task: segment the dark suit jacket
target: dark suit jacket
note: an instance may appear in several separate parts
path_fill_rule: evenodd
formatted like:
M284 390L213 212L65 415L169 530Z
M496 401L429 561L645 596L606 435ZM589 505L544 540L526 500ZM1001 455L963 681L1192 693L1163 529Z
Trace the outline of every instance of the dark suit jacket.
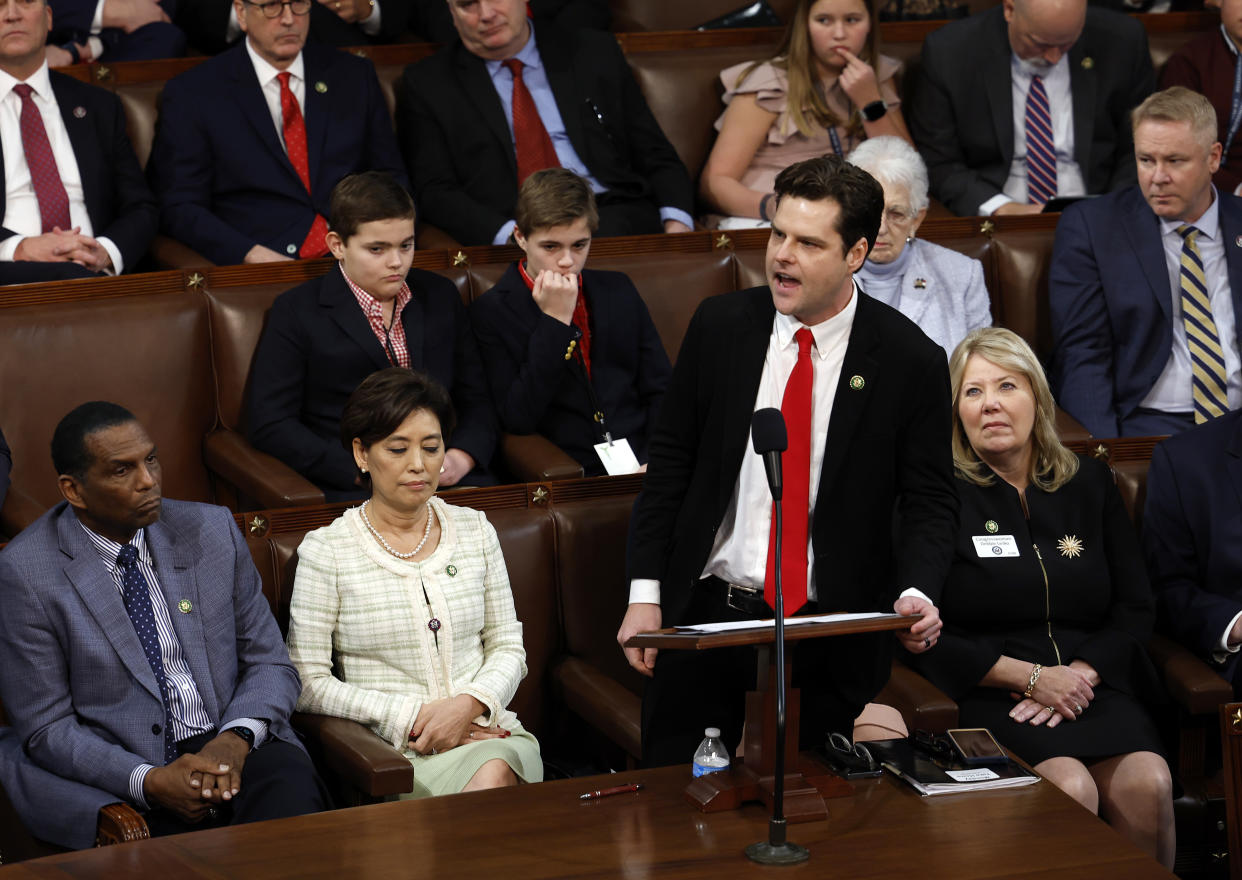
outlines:
M860 296L833 406L821 473L812 533L819 607L836 611L888 611L901 590L915 586L936 602L952 558L958 505L951 467L949 386L945 353L902 314L865 295ZM775 312L769 288L759 287L704 300L687 331L650 444L649 470L631 523L630 577L660 579L664 626L690 623L681 619L702 572L733 493L743 456L750 455L749 430ZM850 668L824 670L861 704L874 697L888 676L892 639L870 639L873 650ZM861 390L850 386L855 375L864 381Z
M421 218L467 244L490 244L497 231L512 217L519 185L513 137L484 62L458 42L407 68L397 86L397 129L406 165L410 170ZM684 165L656 122L612 34L588 30L567 33L547 22L536 22L536 42L568 136L576 152L592 174L610 193L693 212L693 188Z
M15 804L33 833L64 845L83 845L81 829L76 838L63 830L63 813L99 807L99 797L129 802L129 775L139 763L163 764L164 735L159 723L165 714L158 687L120 593L70 507L63 501L25 530L0 553L0 697L29 763L85 787L60 804L51 816L40 811L43 801ZM160 520L146 529L146 536L173 625L207 713L215 727L245 717L268 721L270 735L290 743L299 743L288 721L301 689L242 535L225 508L165 500ZM93 837L96 817L87 813L85 827ZM181 599L191 602L192 611L177 613ZM13 768L0 759L0 773Z
M908 112L911 132L928 167L932 194L957 215L975 216L980 205L1002 191L1014 153L1011 50L1002 9L998 6L929 34L922 47L921 72ZM1075 156L1090 194L1108 192L1136 182L1129 111L1153 91L1155 80L1145 32L1141 24L1127 15L1089 8L1084 31L1069 53Z
M1228 137L1236 56L1230 47L1228 38L1216 27L1197 36L1171 56L1161 72L1160 85L1162 89L1179 84L1208 97L1216 111L1218 127L1218 139L1223 147ZM1222 191L1233 193L1242 181L1242 137L1235 136L1227 155L1223 156L1219 169L1213 176L1213 182Z
M113 93L51 70L50 80L76 159L82 182L84 199L94 236L110 238L120 251L127 271L131 271L146 252L156 232L158 215L155 199L144 178L129 139L121 103ZM0 219L5 212L5 189L2 157L0 157ZM15 234L13 230L0 227L0 241Z
M243 43L171 79L162 91L160 116L148 170L160 198L162 230L219 265L239 264L255 243L295 257L317 213L327 217L332 188L347 174L368 170L385 170L407 185L386 106L371 62L351 54L308 43L303 52L307 85L303 112L306 119L311 193L306 190L285 151Z
M577 329L543 313L534 301L515 263L510 266L497 284L470 306L470 313L502 429L513 434L541 433L580 462L588 476L606 473L592 446L603 440L592 417L595 408L587 388L585 373L578 358L564 359L568 344L579 335ZM620 272L584 270L583 290L590 313L591 384L612 437L627 439L639 462L646 462L649 433L672 369L646 306L629 278Z
M357 25L345 21L327 6L317 2L311 6L309 40L331 46L358 46L373 43L391 43L406 32L409 26L411 0L380 0L381 17L380 30L375 36L368 35ZM175 23L185 31L191 46L205 53L218 54L229 48L228 29L232 0L181 0L174 17Z
M0 433L0 508L2 506L10 484L10 475L12 464L12 459L11 452L4 438L2 433Z
M1154 449L1147 479L1147 493L1143 521L1143 547L1157 598L1159 627L1216 666L1210 655L1233 617L1242 611L1242 411L1234 411L1164 441ZM1239 654L1229 654L1221 673L1234 680L1239 670Z
M1079 202L1066 209L1058 224L1049 277L1050 316L1054 342L1053 381L1058 403L1097 437L1116 437L1121 432L1120 422L1142 403L1165 367L1172 349L1172 298L1158 221L1136 186L1101 198ZM1242 232L1242 199L1220 193L1219 217L1235 314L1242 317L1242 250L1233 244Z
M391 365L338 267L333 267L328 273L285 292L274 301L254 357L249 390L247 423L251 442L320 485L344 491L355 487L356 467L351 453L344 448L339 437L340 419L348 397L367 375ZM425 371L449 388L459 422L447 445L467 451L482 469L489 465L496 441L495 421L477 348L458 290L442 276L414 268L406 278L413 296L401 315L412 367Z

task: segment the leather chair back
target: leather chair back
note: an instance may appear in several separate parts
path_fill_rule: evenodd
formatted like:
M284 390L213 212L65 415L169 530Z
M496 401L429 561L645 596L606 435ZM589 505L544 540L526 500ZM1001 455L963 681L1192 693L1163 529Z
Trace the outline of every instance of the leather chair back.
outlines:
M208 289L205 294L210 316L212 355L216 374L216 401L221 426L244 434L245 406L251 365L267 314L274 299L291 285L287 284L249 285L232 288Z
M202 457L202 441L214 423L213 383L206 306L201 298L183 295L151 294L4 309L5 343L0 350L0 412L4 413L3 430L13 454L12 490L47 508L62 500L48 449L55 425L73 408L86 401L109 400L129 408L144 425L158 446L163 470L163 493L170 498L210 502L214 495Z

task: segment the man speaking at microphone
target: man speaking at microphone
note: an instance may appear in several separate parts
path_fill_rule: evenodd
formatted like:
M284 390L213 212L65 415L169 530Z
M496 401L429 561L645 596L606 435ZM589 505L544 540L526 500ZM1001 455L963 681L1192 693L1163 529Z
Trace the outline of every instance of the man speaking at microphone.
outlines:
M649 469L630 525L630 601L617 640L665 626L773 617L772 502L761 457L750 451L751 413L766 407L781 408L790 440L784 461L782 572L785 614L893 611L925 617L898 638L914 653L934 648L941 625L935 604L951 558L957 513L950 454L950 390L945 353L899 312L862 294L852 279L875 241L884 208L883 188L865 172L831 155L794 164L778 175L766 263L767 285L704 300L688 328L650 445ZM744 716L744 693L755 686L755 651L745 648L662 652L624 648L629 664L651 678L643 700L643 762L655 766L689 762L706 726L718 726L730 751L738 745ZM858 714L886 683L891 663L892 635L874 633L800 641L794 648L794 686L801 688L801 747L816 747L833 730L849 735Z

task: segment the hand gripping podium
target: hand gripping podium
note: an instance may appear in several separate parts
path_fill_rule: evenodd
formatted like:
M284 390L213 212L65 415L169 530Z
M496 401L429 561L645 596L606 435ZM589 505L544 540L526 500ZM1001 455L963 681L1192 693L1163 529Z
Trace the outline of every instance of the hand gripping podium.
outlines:
M748 801L762 801L771 809L774 795L777 740L776 709L778 672L774 658L775 626L769 620L721 631L703 631L694 627L669 628L635 635L624 646L665 650L708 650L716 648L756 645L758 649L757 690L747 693L744 727L744 763L731 765L729 770L694 778L685 791L687 799L705 813L736 809ZM786 618L785 629L786 641L880 631L905 630L921 619L921 615L907 616L895 614L844 614L835 619L810 618L816 622L799 623L799 618ZM798 770L789 773L788 762L784 776L784 812L789 823L814 821L827 818L828 812L820 791ZM798 689L790 687L792 660L787 656L783 671L787 693L784 755L798 756L800 699ZM848 796L854 790L845 780L831 776L828 787L841 790L839 796Z

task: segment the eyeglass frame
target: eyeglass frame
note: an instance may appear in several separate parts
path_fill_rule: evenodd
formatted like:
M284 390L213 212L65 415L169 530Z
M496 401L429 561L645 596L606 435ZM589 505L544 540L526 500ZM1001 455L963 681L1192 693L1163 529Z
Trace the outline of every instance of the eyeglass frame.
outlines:
M242 0L244 5L257 8L261 13L263 17L269 20L275 20L283 15L284 8L288 7L291 14L298 16L304 16L310 13L314 0L264 0L264 2L253 2L253 0ZM295 7L299 5L304 5L305 9L299 12ZM269 14L268 9L276 10L273 14Z

